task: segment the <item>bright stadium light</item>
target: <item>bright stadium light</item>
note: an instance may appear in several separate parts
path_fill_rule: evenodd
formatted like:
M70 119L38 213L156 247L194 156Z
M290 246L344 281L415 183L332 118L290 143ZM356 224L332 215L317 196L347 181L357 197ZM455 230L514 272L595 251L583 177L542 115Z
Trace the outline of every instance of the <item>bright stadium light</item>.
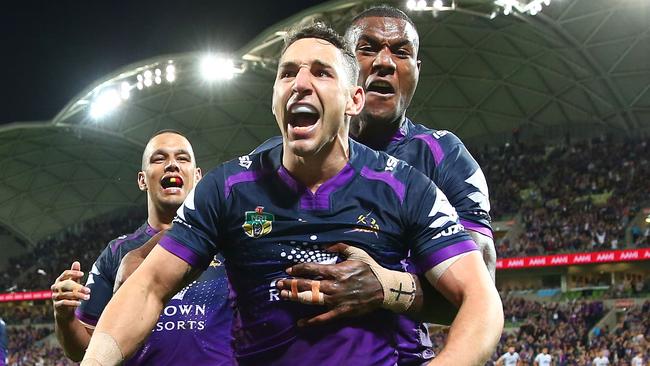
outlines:
M420 9L421 10L425 9L427 5L425 0L418 0L417 3L416 9Z
M130 92L131 88L130 84L127 82L125 81L121 83L120 90L121 99L126 100L130 97Z
M104 117L114 110L121 104L122 100L118 91L114 88L110 88L100 92L98 96L93 101L90 106L90 116L94 119L99 119Z
M227 80L232 79L235 72L235 68L232 60L225 58L212 55L207 55L201 60L200 67L201 74L206 81Z
M408 0L406 5L407 9L411 10L415 10L417 6L417 4L416 0Z

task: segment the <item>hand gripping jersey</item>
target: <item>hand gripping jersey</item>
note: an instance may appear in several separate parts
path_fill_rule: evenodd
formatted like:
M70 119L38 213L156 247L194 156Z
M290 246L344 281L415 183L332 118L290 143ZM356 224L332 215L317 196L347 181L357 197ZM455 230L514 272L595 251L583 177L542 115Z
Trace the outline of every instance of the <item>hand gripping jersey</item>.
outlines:
M280 300L275 284L277 280L288 277L284 270L294 264L304 262L334 263L338 258L324 249L330 243L345 242L365 250L385 268L403 269L401 262L409 251L418 273L424 273L445 260L477 248L458 222L455 211L441 191L426 177L408 165L386 154L377 152L350 140L350 161L337 175L324 183L313 193L292 177L281 163L282 145L225 163L203 178L179 210L174 225L159 244L193 266L205 267L216 253L221 252L226 260L226 268L235 298L237 310L234 322L235 352L240 365L394 365L397 361L396 341L397 315L380 309L368 315L323 326L302 328L296 326L297 320L324 312L322 307Z
M235 365L231 342L232 304L229 298L229 290L222 258L213 256L208 260L207 269L198 279L175 295L165 306L160 317L147 341L124 365L205 365L226 366ZM79 320L91 326L95 326L101 314L113 295L113 288L121 260L129 252L145 244L157 231L146 223L134 233L122 236L110 242L93 265L86 286L91 289L91 297L76 310L76 315ZM123 311L138 311L137 309Z

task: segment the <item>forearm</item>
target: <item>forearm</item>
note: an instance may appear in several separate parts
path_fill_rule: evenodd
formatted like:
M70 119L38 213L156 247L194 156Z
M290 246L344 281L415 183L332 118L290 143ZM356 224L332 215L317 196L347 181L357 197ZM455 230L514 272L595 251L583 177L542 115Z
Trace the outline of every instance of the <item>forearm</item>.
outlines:
M427 272L427 279L431 282L452 302L459 305L459 311L451 326L446 344L441 352L430 365L483 365L493 352L502 332L504 320L501 301L494 285L491 281L478 253L474 252L462 257L445 272L437 282L432 276L432 272Z
M160 247L156 247L142 264L124 284L119 291L115 294L102 314L92 337L82 365L95 365L90 361L106 355L110 362L104 362L101 366L107 366L115 364L119 358L125 359L134 353L150 333L155 324L164 305L171 297L179 289L194 278L196 274L187 263ZM110 354L104 350L110 347Z
M493 239L487 236L477 232L469 230L467 232L477 244L481 253L486 266L491 277L493 282L495 281L496 263L497 255Z
M91 335L91 331L82 324L75 316L70 319L63 319L55 314L55 333L57 338L67 357L76 362L80 362L90 341Z
M495 300L476 298L467 298L451 326L446 344L441 352L430 365L483 365L491 355L498 341L503 325L503 313L498 300L498 307ZM466 352L469 348L472 352Z
M108 334L114 338L124 358L126 358L138 349L150 332L159 316L164 303L162 299L154 293L148 285L139 278L133 276L130 280L126 281L119 292L115 294L104 311L95 330L95 334L100 332ZM92 339L88 348L89 353L96 346Z

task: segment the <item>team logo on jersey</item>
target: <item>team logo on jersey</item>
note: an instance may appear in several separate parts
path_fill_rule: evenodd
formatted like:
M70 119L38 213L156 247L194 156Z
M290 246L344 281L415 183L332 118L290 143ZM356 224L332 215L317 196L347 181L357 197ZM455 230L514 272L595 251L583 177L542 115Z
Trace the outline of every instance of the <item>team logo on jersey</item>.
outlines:
M215 256L214 256L210 264L209 263L209 267L218 267L222 265L222 262Z
M369 213L359 215L355 224L359 226L352 230L346 231L346 233L355 232L374 233L378 238L378 233L380 229L379 225L374 217L372 217L372 211L368 212Z
M263 206L259 206L253 211L245 211L245 221L242 227L245 233L250 237L254 238L258 238L271 232L272 230L272 223L274 220L274 215L269 213L263 212Z

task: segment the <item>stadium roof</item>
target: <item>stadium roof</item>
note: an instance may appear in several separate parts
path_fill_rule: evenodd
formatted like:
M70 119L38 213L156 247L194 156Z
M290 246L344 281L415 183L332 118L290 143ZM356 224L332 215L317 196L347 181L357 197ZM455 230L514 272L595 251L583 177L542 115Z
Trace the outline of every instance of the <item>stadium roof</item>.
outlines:
M491 1L456 0L454 11L409 11L420 33L422 69L418 90L408 114L415 120L435 128L452 130L474 147L505 142L516 128L523 139L555 140L569 133L574 137L610 133L632 136L650 132L650 5L646 0L554 0L535 16L515 12L507 16ZM124 67L90 85L68 104L51 122L11 124L0 129L2 160L8 171L2 179L3 189L0 194L0 224L28 242L33 242L81 220L98 216L111 210L145 203L134 182L141 152L150 135L159 129L172 128L185 132L194 145L199 163L205 168L246 152L277 132L270 105L275 66L286 30L296 24L321 18L342 31L353 17L374 1L330 1L295 15L269 28L234 55L236 74L231 80L208 83L199 75L199 53L160 56ZM121 93L125 82L129 96L110 114L96 121L89 114L92 104L109 89ZM172 83L165 80L170 64L174 74ZM404 8L405 2L393 3Z

